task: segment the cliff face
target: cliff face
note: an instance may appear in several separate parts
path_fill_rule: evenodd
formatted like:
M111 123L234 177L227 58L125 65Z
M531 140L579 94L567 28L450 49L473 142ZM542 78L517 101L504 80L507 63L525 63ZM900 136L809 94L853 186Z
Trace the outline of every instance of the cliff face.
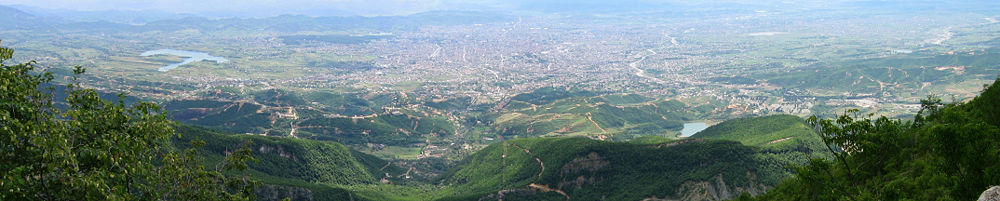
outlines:
M696 182L692 181L685 182L679 190L678 188L677 195L682 196L675 199L668 199L670 200L689 201L710 200L715 201L728 200L736 197L743 193L748 193L752 195L757 195L765 192L768 187L755 181L751 181L747 186L736 186L732 187L725 182L722 175L716 175L713 179L706 181L700 181Z
M299 187L264 184L259 187L255 189L255 193L258 197L259 200L281 200L286 198L290 198L292 200L299 200L310 201L314 200L313 194L311 190L307 188Z

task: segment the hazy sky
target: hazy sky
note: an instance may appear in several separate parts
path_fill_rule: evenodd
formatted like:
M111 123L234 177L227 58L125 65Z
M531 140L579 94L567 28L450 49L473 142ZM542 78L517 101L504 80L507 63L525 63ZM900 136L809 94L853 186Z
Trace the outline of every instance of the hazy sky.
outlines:
M493 0L4 0L2 4L11 5L17 4L43 8L60 9L85 10L158 10L176 13L210 13L243 12L290 13L307 13L321 11L339 11L349 14L376 15L387 15L406 14L424 11L433 10L464 8L472 6L485 8L493 6Z
M330 15L403 15L432 10L491 10L526 9L530 10L588 9L631 6L637 8L658 9L657 6L668 5L663 8L671 8L670 4L722 4L735 3L768 4L781 5L798 4L815 6L827 3L854 0L1 0L0 4L9 5L24 5L43 8L93 11L108 10L156 10L174 13L189 13L220 16L270 16L284 14Z

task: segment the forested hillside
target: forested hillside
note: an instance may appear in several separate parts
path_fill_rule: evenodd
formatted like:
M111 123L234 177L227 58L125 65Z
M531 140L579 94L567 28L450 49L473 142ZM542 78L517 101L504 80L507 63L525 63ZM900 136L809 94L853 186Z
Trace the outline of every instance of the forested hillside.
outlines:
M734 141L708 139L658 140L640 138L635 142L611 142L577 138L530 138L496 143L467 158L443 177L441 183L456 189L454 194L444 200L494 199L561 200L639 200L647 198L663 198L687 200L720 200L732 198L742 193L760 194L791 173L786 167L796 161L804 161L810 153L823 150L797 149L778 150L754 146L744 145ZM791 152L792 160L776 153ZM813 134L807 130L800 135Z
M379 158L350 149L338 143L308 140L250 135L226 134L192 126L180 125L176 127L179 137L173 139L177 148L188 148L189 141L196 140L211 142L202 148L202 156L207 159L207 164L215 164L235 149L245 146L249 147L256 161L249 164L250 173L255 178L261 179L265 187L256 189L259 196L267 198L293 198L293 200L346 200L358 196L344 189L335 187L339 185L372 184L379 183L383 178L387 181L400 181L405 170Z

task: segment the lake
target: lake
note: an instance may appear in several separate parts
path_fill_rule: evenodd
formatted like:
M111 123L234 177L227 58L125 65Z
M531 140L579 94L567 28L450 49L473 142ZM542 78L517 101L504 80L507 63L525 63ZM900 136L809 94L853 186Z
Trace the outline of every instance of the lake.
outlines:
M208 54L209 53L191 51L168 49L161 49L157 50L147 51L140 54L140 56L170 55L178 56L185 58L182 62L168 65L157 69L162 72L165 72L189 63L203 61L214 61L217 63L221 63L228 62L228 60L222 57L213 56Z
M702 122L694 122L692 123L687 123L683 124L683 128L680 132L682 137L689 137L707 128L708 127L706 123Z

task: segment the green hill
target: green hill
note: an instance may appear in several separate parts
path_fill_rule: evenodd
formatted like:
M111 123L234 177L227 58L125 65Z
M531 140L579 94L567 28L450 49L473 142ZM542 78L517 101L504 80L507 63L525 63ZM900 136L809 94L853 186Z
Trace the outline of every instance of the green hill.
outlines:
M164 103L164 107L173 119L184 123L207 127L231 133L246 133L293 137L330 141L352 145L370 143L403 146L424 142L428 136L447 136L455 133L455 124L431 107L409 107L403 95L392 93L328 92L324 91L304 93L275 89L251 92L249 99L227 100L196 99L192 100L177 100ZM241 97L246 94L238 94L225 97Z
M473 200L483 198L496 199L503 194L504 199L533 200L563 200L568 197L572 200L639 200L647 198L695 199L729 199L743 192L754 194L761 193L789 174L784 162L763 152L758 148L731 141L696 139L688 139L655 144L643 144L601 141L582 138L532 138L513 140L494 144L468 157L449 172L442 176L441 183L453 188L444 200Z
M165 103L164 107L174 120L189 124L214 128L228 132L235 133L265 133L270 127L271 123L271 114L264 112L260 112L263 106L261 105L248 102L224 101L202 100L178 100Z
M199 139L208 142L199 152L207 159L206 164L218 164L227 152L241 148L248 144L252 154L258 161L250 164L250 174L267 184L257 190L260 197L278 199L289 197L299 200L346 200L359 195L335 186L376 184L381 179L398 180L397 176L402 174L405 170L379 158L350 149L338 143L308 140L250 135L239 135L225 134L193 126L181 125L174 127L180 136L172 141L179 148L188 148L189 141ZM386 178L386 174L391 176Z
M793 115L774 115L763 117L732 119L710 127L690 137L695 138L717 139L737 141L749 146L770 147L776 148L790 146L802 145L812 149L822 149L822 142L818 135L806 125L805 120Z
M761 117L733 119L712 126L690 137L697 138L738 141L744 145L757 147L761 148L761 155L766 155L771 158L782 161L781 163L798 165L807 163L812 158L832 158L829 150L824 146L821 137L806 125L806 121L796 116L790 115L774 115Z
M530 93L521 94L513 98L502 111L492 114L491 129L505 136L533 137L582 136L626 140L645 135L672 136L683 127L683 122L706 117L715 108L712 102L701 105L689 105L679 101L656 99L634 94L613 94L597 95L593 93L563 91L550 88L543 88Z

